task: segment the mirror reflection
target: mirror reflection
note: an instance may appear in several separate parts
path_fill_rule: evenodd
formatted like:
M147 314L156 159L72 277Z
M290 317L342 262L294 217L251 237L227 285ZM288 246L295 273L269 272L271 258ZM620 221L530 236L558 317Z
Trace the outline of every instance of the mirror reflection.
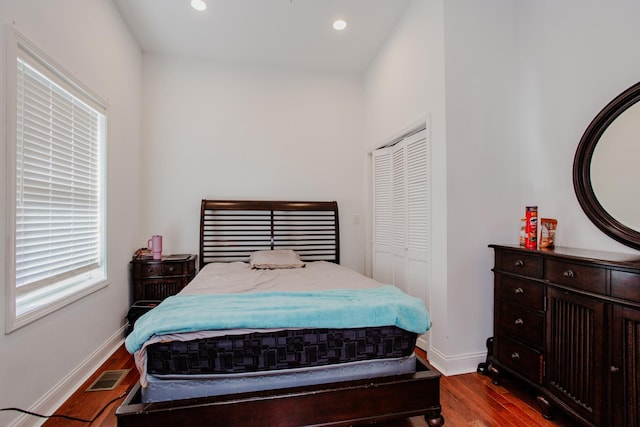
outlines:
M640 157L640 103L635 103L613 121L604 132L595 147L591 163L591 183L596 197L604 209L622 224L634 230L640 230L640 198L637 194L638 183L640 183L640 168L637 161Z

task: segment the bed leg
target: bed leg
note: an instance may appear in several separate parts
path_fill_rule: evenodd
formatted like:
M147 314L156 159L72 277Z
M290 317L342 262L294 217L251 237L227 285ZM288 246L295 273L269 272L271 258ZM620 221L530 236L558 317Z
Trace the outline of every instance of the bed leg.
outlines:
M440 412L435 413L427 414L424 417L426 422L429 427L438 427L442 426L446 423L445 422L444 418Z

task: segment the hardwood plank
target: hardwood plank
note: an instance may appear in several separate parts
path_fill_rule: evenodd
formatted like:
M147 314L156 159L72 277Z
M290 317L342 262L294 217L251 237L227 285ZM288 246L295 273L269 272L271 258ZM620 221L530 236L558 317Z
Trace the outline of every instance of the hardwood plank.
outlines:
M554 420L546 420L540 415L535 400L535 395L515 381L504 379L500 385L494 385L489 377L476 373L471 373L441 378L441 403L446 427L528 426L535 427L574 427L578 425L560 415ZM138 374L131 355L122 346L84 383L56 413L89 419L95 416L106 403L127 391L138 381ZM115 391L87 392L85 390L104 369L132 369ZM117 399L90 426L95 427L117 427L115 409L119 406L123 399ZM377 423L375 427L428 427L423 417L414 417L409 419ZM44 427L83 425L62 419L50 419L45 422ZM418 355L424 356L424 352L417 350Z
M133 358L122 345L103 365L54 413L58 415L65 415L85 419L93 419L108 402L123 394L122 398L110 404L90 426L116 427L115 409L120 405L126 394L138 380L139 376L135 366ZM130 369L129 373L114 390L100 391L85 391L104 370L118 370L120 369ZM83 424L60 418L50 418L44 423L43 427L56 427Z
M467 411L467 422L471 425L490 425L494 424L507 427L517 427L521 425L516 418L512 417L504 407L495 401L487 394L482 394L474 392L469 386L470 382L474 380L474 377L469 378L460 376L452 376L447 379L455 389L456 393L462 401L464 407ZM444 386L441 381L441 388Z

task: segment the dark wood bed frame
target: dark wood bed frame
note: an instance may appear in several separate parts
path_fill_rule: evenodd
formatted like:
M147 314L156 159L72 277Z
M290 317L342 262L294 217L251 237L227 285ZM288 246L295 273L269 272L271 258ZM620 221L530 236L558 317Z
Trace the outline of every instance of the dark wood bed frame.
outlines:
M425 361L418 358L416 370L414 374L256 392L154 403L141 403L139 383L134 387L116 413L119 427L202 425L259 427L294 426L344 426L370 423L416 416L423 416L429 426L443 426L444 419L441 413L439 380L441 375ZM200 240L200 268L210 262L247 261L252 251L270 249L293 249L306 261L323 260L339 263L339 229L337 202L231 201L203 200L201 205Z
M201 207L200 236L200 268L211 262L226 262L239 261L248 262L251 253L258 250L293 249L298 253L303 261L327 261L339 263L340 253L338 208L336 201L326 202L247 201L226 201L202 200Z

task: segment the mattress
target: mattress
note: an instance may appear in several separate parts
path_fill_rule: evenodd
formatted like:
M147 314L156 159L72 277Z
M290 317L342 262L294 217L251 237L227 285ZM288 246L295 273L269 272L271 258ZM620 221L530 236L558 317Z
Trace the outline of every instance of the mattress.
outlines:
M411 373L415 372L415 358L413 352L418 334L392 324L367 324L332 326L309 325L271 328L249 325L218 329L176 330L150 336L135 353L136 364L140 372L143 402L152 402L327 383ZM261 298L268 293L296 293L323 292L359 290L382 289L384 285L337 264L322 262L308 262L305 268L285 270L253 270L245 263L209 263L178 295L200 301L214 295L253 294ZM207 318L227 319L207 305L202 308L206 315L199 309L191 312ZM359 295L349 306L358 309L365 305ZM147 318L147 323L155 326L154 316ZM407 318L400 311L397 318ZM389 302L384 305L385 309L395 303ZM163 314L157 319L169 319ZM183 319L181 314L172 318ZM153 315L155 309L144 316ZM426 324L429 314L425 312Z
M238 373L320 366L365 360L404 357L410 355L414 349L417 335L394 326L345 329L301 329L251 333L243 335L231 335L198 339L187 341L174 341L149 345L147 349L147 373L153 375L166 375L173 374L188 375Z
M240 374L224 374L202 375L184 377L175 375L163 376L148 375L148 385L141 389L141 399L143 403L147 403L215 396L257 391L280 389L302 386L334 383L344 381L361 380L414 373L416 368L415 353L401 358L369 360L334 365L289 369L285 371L271 371Z

